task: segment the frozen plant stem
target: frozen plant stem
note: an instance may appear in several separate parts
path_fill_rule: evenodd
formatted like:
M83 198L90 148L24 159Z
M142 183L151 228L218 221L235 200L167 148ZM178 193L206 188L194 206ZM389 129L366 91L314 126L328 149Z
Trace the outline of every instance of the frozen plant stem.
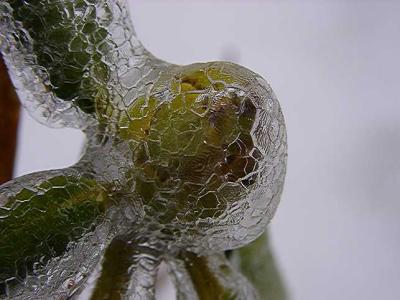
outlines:
M17 140L17 133L19 117L20 106L14 89L7 73L7 69L0 54L0 167L0 184L9 181L13 177L14 162Z
M154 298L155 292L154 288L157 274L158 267L160 262L159 256L156 251L149 249L143 249L144 246L139 243L132 242L128 237L116 237L108 246L104 256L99 277L96 282L94 288L91 298L92 300L107 299L143 299ZM148 253L143 255L144 251Z
M287 151L284 120L278 101L267 82L260 76L241 66L226 62L197 63L185 66L174 65L158 59L145 50L136 37L124 1L88 0L53 0L33 1L12 0L0 2L0 47L17 91L24 105L37 120L49 126L80 128L87 136L85 152L77 164L65 169L40 172L23 176L0 186L0 296L17 299L78 298L85 293L91 299L153 299L157 268L163 259L170 267L176 283L179 297L185 299L269 299L262 282L252 277L245 265L252 262L252 250L234 250L236 266L225 258L224 251L245 246L261 235L277 208L284 183ZM243 270L248 279L237 270Z

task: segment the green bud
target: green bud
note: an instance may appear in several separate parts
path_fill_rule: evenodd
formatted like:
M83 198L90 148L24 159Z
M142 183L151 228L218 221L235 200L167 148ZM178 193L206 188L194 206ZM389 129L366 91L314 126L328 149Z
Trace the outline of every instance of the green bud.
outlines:
M157 209L150 209L148 214L157 215L162 223L167 223L176 218L181 222L194 222L199 219L217 218L243 194L245 188L253 183L253 179L245 176L257 169L256 158L251 155L254 145L251 133L256 116L256 108L251 99L242 94L237 87L243 84L241 80L224 73L222 69L206 64L197 64L186 67L175 67L169 71L156 82L149 97L141 96L128 108L127 115L121 119L119 137L132 143L133 157L135 167L132 171L136 189L145 204Z

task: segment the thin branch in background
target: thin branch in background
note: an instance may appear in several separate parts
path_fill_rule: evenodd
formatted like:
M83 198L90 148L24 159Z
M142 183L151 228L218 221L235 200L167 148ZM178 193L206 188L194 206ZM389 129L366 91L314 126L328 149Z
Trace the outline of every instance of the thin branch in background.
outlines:
M13 176L15 155L17 144L17 135L20 110L20 105L12 83L8 75L7 70L2 57L0 55L0 184L11 180Z

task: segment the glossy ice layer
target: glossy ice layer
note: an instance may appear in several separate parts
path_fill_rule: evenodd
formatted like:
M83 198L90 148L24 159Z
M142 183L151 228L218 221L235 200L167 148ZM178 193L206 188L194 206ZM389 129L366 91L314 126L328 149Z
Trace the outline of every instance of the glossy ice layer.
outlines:
M232 268L222 252L246 245L262 234L276 210L283 187L287 154L285 125L278 101L266 81L246 68L227 62L198 63L185 66L172 65L155 58L143 48L135 36L122 1L49 1L12 1L0 3L0 45L14 83L25 106L39 121L51 126L81 127L87 135L85 154L75 166L62 170L46 171L21 177L0 187L0 295L24 299L62 298L70 296L95 299L153 299L155 278L160 261L167 260L176 279L179 294L185 299L208 299L210 282L219 297L246 299L257 298L257 293L244 277Z

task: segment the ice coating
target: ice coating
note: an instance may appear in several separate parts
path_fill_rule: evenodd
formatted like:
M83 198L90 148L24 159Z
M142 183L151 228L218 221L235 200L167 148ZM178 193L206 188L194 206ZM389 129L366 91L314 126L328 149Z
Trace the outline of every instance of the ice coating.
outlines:
M72 127L85 128L97 118L92 115L96 112L101 114L100 107L106 108L108 99L121 99L124 95L123 79L134 65L139 70L150 57L144 55L146 51L136 38L125 5L124 1L52 1L25 1L13 0L0 2L1 19L0 20L1 48L20 99L29 112L40 122L53 127ZM142 73L135 76L141 77Z
M169 264L179 290L185 299L207 299L206 285L199 276L202 272L213 274L210 278L219 294L240 299L257 299L257 292L230 264L221 253L248 244L262 234L274 214L280 199L286 168L287 147L284 120L278 101L267 82L257 74L241 66L226 62L197 63L186 66L173 65L155 58L141 46L135 35L123 1L71 1L49 0L45 1L9 1L0 3L0 47L21 100L37 120L50 126L65 126L83 129L88 137L85 152L78 164L66 169L41 172L23 176L0 187L0 296L18 299L76 299L153 299L157 268L163 259Z

